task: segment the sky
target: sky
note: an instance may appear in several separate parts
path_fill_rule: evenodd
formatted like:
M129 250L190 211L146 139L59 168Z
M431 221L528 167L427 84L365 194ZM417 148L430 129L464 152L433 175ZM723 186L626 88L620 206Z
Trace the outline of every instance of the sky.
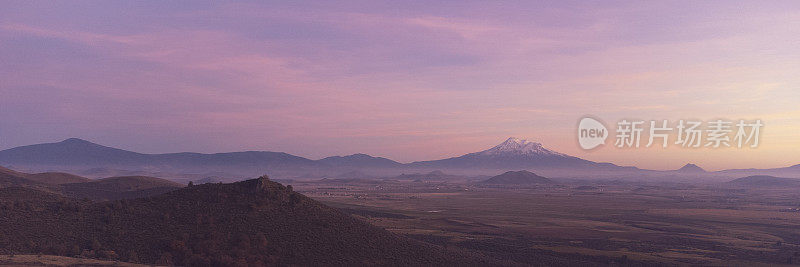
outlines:
M3 1L0 5L0 149L77 137L110 146L146 153L260 150L279 151L315 159L333 155L364 153L405 162L445 158L487 149L511 136L540 142L550 149L591 160L656 169L675 169L690 161L707 169L784 167L800 163L800 33L800 1L371 1L288 1L284 2L162 1ZM661 120L763 120L759 148L616 148L609 144L587 152L577 145L577 122L586 115L601 119L611 130L620 119Z

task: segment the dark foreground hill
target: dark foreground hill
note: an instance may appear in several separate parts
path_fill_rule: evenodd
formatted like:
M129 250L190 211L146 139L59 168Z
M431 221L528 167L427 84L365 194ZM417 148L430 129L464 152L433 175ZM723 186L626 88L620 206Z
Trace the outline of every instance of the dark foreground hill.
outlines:
M783 178L771 176L761 175L757 175L755 176L750 176L741 178L728 182L729 185L733 185L755 187L800 187L800 179L788 178Z
M66 196L76 198L86 198L94 200L112 200L136 198L157 195L175 190L183 186L174 182L154 177L140 176L125 176L121 177L113 177L79 183L60 184L59 191Z
M547 178L537 175L534 173L524 170L520 171L509 171L499 175L490 178L480 183L487 184L499 184L514 185L537 184L542 184L553 183L553 181Z
M37 253L110 259L151 264L156 263L188 266L281 265L480 265L491 264L474 255L451 251L407 238L368 224L293 191L287 187L264 178L229 184L207 184L191 186L152 197L104 202L72 199L30 188L14 187L0 189L0 253Z

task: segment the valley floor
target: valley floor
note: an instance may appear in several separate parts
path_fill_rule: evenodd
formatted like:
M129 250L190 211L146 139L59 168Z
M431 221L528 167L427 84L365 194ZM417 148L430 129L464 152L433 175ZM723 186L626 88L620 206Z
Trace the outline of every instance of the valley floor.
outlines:
M556 262L560 259L601 264L638 263L649 265L783 265L800 264L800 212L796 209L800 204L800 192L797 188L745 189L687 185L607 184L581 185L545 185L520 188L485 187L459 183L390 181L377 183L337 184L316 182L292 183L296 190L306 195L346 211L377 226L418 239L448 247L476 251L501 259L526 264Z

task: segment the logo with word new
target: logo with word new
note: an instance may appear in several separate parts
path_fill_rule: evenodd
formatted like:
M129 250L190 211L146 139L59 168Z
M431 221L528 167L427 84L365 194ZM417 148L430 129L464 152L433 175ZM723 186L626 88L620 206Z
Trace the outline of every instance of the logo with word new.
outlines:
M586 117L581 119L578 126L578 138L579 144L583 149L588 150L592 149L604 144L609 134L607 128L600 122L592 118Z

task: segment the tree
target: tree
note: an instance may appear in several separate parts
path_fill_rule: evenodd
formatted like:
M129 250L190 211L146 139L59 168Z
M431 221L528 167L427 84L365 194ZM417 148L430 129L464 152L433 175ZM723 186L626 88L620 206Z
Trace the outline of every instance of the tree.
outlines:
M139 263L140 261L138 257L138 255L134 250L130 250L128 253L128 257L127 261L130 262L135 263Z
M166 252L161 255L161 256L156 262L157 265L165 265L169 266L173 265L173 261L172 256L169 252Z
M91 250L95 251L99 251L102 247L100 243L97 239L93 239L91 245Z
M187 244L183 241L177 240L173 240L170 245L170 249L173 256L174 256L173 260L180 261L187 259L191 256L192 253L186 245Z
M99 256L102 258L110 260L115 260L119 258L117 254L114 250L102 250Z
M74 245L73 245L70 251L71 256L77 256L81 254L81 248L76 244Z
M258 249L261 250L267 247L268 243L268 241L264 233L259 233L257 235L256 234L255 243Z

